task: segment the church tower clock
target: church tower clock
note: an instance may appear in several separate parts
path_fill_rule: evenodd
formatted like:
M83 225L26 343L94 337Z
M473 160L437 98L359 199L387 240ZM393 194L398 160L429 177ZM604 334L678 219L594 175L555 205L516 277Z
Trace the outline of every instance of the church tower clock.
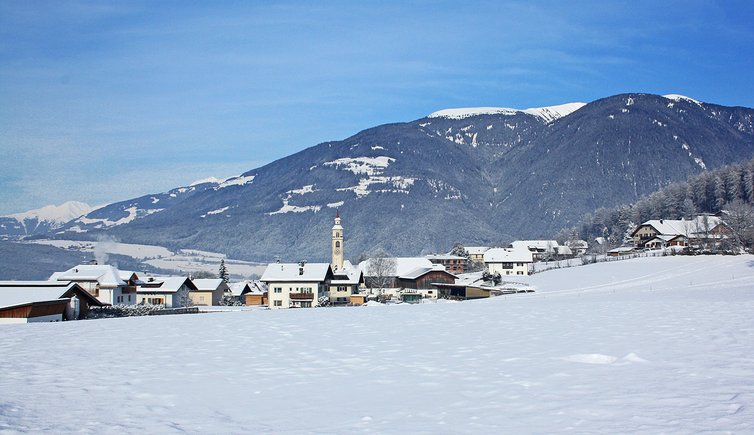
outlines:
M332 257L331 266L333 271L343 269L344 247L343 243L344 241L344 233L343 228L341 225L341 219L339 214L339 210L336 210L335 224L332 228Z

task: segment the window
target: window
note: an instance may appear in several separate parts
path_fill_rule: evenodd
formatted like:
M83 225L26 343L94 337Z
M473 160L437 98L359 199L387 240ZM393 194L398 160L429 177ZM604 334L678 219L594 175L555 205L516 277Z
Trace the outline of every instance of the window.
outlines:
M199 300L201 301L199 302L204 302L205 297L204 296L200 296Z
M282 301L278 300L275 300L274 302L274 306L280 307L281 305L282 307Z
M337 291L342 292L347 291L347 287L345 286L338 286L337 289Z
M338 241L335 242L335 247L338 248L340 248L340 242Z
M282 288L280 287L275 287L274 289L274 293L282 293Z

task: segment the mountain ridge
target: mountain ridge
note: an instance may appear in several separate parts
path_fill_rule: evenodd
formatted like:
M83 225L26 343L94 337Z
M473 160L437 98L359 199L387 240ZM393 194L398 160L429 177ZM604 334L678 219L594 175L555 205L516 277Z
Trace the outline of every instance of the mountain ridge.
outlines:
M219 183L209 182L112 204L66 224L56 236L90 238L104 232L124 241L211 250L244 259L268 261L277 255L292 259L326 260L329 255L329 230L336 207L343 215L349 259L380 247L399 256L446 250L457 240L472 244L502 244L514 238L551 237L558 229L574 224L586 213L602 207L627 203L670 183L700 172L754 156L754 110L703 103L687 97L633 93L616 95L593 101L553 121L523 111L487 113L461 118L431 117L371 127L341 141L324 142Z

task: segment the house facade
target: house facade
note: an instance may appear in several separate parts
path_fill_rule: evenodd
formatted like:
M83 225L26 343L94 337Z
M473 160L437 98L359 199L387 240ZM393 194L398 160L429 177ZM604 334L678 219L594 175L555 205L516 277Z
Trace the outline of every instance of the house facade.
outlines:
M306 308L318 306L321 297L325 296L329 297L328 286L334 275L329 263L302 263L272 263L268 265L260 280L268 287L268 306L272 309L297 308Z
M454 274L460 274L465 273L467 266L467 259L464 257L447 254L433 254L425 256L434 264L438 264L444 266L445 270Z
M137 304L163 305L167 308L180 308L192 305L191 292L198 290L194 283L188 277L170 277L166 278L151 278L141 284L137 289Z
M216 278L218 279L194 279L192 281L197 290L191 290L189 294L192 304L196 306L219 306L225 293L231 294L230 286L222 279Z
M529 275L533 261L533 254L527 247L519 247L517 248L494 248L485 252L484 261L488 271L493 274L498 273L502 276L519 275Z

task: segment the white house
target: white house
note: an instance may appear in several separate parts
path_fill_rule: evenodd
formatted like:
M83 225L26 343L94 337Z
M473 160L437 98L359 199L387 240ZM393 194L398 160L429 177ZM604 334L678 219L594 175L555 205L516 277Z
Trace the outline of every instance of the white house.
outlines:
M510 275L529 275L533 258L533 254L527 247L521 247L517 248L493 248L485 252L484 257L484 262L487 268L490 273L499 273L503 276Z
M260 280L268 286L268 306L273 309L297 307L314 307L319 305L319 299L324 296L328 296L328 286L334 275L330 264L326 263L272 263L268 265Z
M49 281L70 282L75 282L98 299L102 303L114 305L121 304L132 305L136 303L136 286L131 285L120 277L120 272L114 266L92 264L94 265L79 265L63 272L55 272L50 276Z
M190 292L198 290L195 285L188 277L168 277L164 278L151 278L141 284L137 289L137 303L142 304L163 305L167 308L179 308L191 305Z

